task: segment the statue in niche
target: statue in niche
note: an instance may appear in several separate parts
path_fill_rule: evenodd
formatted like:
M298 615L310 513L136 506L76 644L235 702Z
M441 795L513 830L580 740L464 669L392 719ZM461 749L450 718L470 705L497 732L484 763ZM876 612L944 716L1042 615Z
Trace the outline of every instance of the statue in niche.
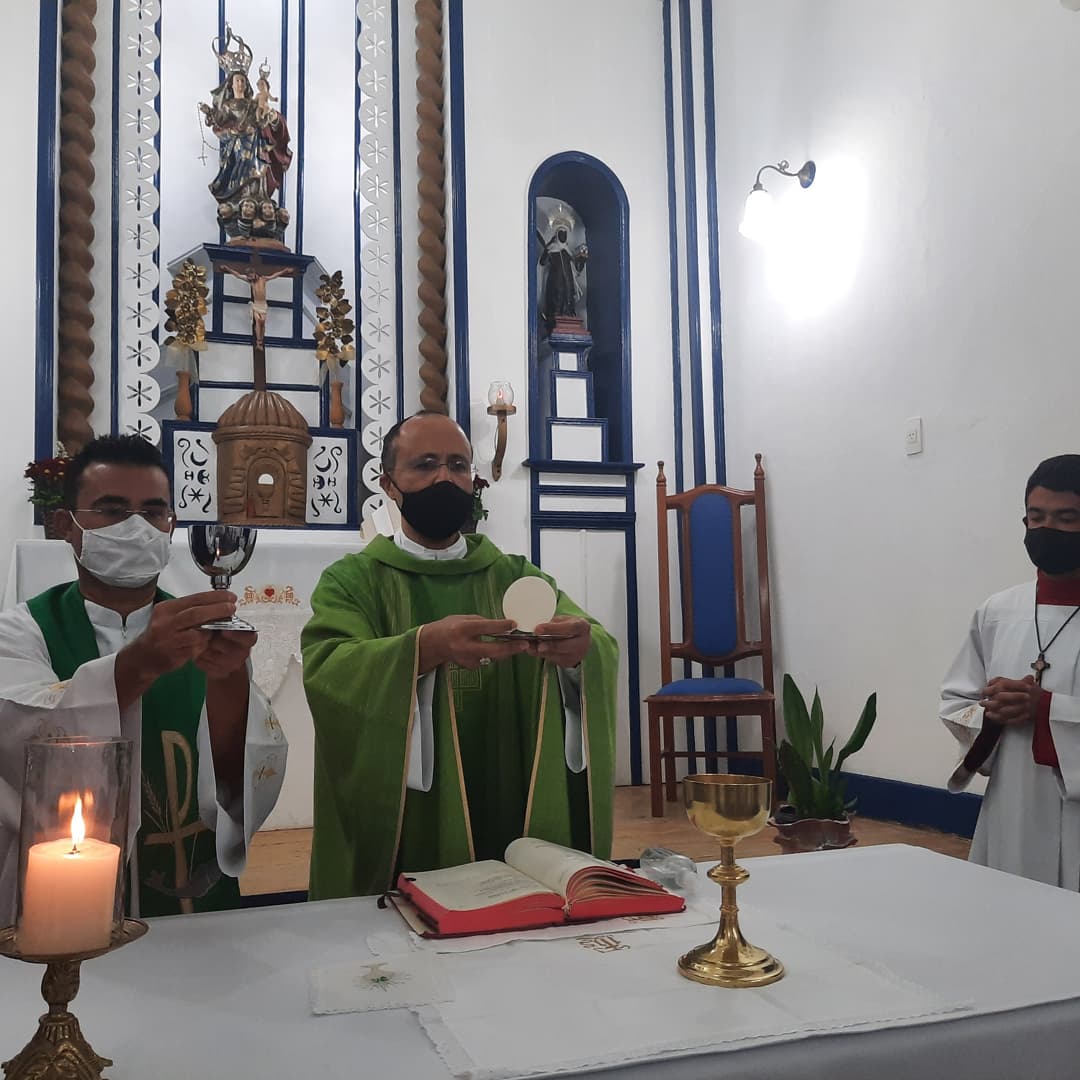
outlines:
M557 329L570 333L584 333L584 322L577 314L576 304L582 293L578 278L585 266L589 256L587 245L581 244L572 252L569 245L569 239L575 228L575 219L568 208L560 203L552 212L549 219L551 233L546 241L539 235L542 247L538 265L547 269L540 314L541 320L549 335Z
M205 122L219 139L219 171L208 187L218 202L218 221L233 243L267 242L283 247L283 235L289 220L288 210L275 204L274 195L280 188L293 157L285 117L269 103L278 100L270 95L270 67L265 61L258 69L258 95L253 91L248 75L253 57L250 47L227 26L224 47L219 50L220 38L211 44L224 78L211 95L211 104L199 103Z

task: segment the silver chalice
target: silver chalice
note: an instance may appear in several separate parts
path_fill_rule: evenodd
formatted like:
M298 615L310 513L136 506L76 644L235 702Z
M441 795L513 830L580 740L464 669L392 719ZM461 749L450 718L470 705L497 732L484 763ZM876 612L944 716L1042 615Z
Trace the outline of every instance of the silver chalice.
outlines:
M240 572L247 564L253 552L257 537L257 530L253 527L209 523L188 525L188 541L193 560L200 569L211 578L212 589L224 590L229 587L232 576ZM217 620L202 624L201 629L222 630L255 631L256 627L234 615L231 619Z

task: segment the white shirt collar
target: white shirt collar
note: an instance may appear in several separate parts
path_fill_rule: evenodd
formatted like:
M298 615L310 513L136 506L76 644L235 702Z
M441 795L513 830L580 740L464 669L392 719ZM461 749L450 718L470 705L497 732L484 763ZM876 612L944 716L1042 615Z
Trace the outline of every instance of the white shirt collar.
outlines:
M125 617L113 610L96 604L84 598L84 603L88 618L93 626L108 630L125 630L129 635L142 632L149 624L152 616L153 602L131 612Z
M468 555L468 547L464 535L459 535L458 539L446 549L434 549L428 548L409 538L399 528L394 535L394 542L397 547L416 558L432 561L444 561L462 559Z

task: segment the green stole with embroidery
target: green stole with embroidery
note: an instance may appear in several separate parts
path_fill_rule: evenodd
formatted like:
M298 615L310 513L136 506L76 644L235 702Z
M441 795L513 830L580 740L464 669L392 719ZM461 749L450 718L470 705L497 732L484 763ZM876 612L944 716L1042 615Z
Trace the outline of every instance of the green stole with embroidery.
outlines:
M239 887L236 879L223 875L216 861L216 837L200 819L198 800L198 728L205 697L205 675L190 663L157 679L142 698L141 821L136 840L140 916L154 916L229 909L239 906ZM77 582L54 587L28 601L28 607L44 637L52 666L59 680L69 680L81 665L100 657L95 636ZM154 603L171 597L158 589Z

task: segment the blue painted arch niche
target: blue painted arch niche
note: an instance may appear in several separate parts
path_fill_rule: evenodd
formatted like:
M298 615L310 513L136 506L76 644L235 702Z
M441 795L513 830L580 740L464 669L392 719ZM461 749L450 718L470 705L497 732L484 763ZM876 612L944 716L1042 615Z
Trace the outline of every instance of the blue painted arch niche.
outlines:
M629 206L624 188L615 173L599 159L580 151L565 151L548 158L534 172L528 190L527 250L528 254L529 427L530 460L548 458L545 421L550 412L548 385L550 365L544 361L537 309L538 260L542 249L537 232L544 233L547 223L537 221L536 200L542 196L571 204L580 216L589 247L587 306L587 322L593 342L587 365L593 376L593 397L596 416L607 420L607 460L615 463L632 461L631 382L629 294Z

